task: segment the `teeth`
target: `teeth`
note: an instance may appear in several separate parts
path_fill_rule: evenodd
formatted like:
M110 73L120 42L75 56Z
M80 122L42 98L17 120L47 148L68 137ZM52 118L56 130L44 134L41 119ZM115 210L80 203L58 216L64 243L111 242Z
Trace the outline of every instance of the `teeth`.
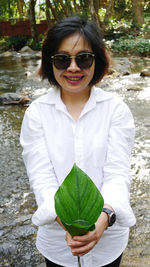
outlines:
M77 77L79 78L75 77L68 77L66 78L72 81L77 81L81 79L83 77Z

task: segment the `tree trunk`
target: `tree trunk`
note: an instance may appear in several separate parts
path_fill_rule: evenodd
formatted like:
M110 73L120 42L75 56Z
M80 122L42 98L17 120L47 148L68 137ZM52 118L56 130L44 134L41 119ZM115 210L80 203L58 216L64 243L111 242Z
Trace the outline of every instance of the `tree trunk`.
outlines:
M51 10L53 16L56 21L60 20L58 19L57 14L55 9L51 3L50 0L47 0L47 5Z
M97 24L99 28L101 28L101 24L98 13L98 10L95 10L94 1L95 0L90 0L88 1L89 7L89 9L92 19L95 20L95 21Z
M9 19L11 18L11 11L10 4L10 0L8 0L8 7Z
M100 6L100 1L98 0L93 0L94 7L97 14L98 14Z
M115 0L109 0L107 5L106 12L104 20L104 23L107 24L109 20L110 16L111 17L113 9L114 9L114 4Z
M29 16L31 31L32 36L33 40L33 47L37 47L36 46L38 43L38 34L36 26L35 13L35 8L36 0L30 0L29 3Z
M21 16L23 15L23 10L24 0L18 0L17 2L17 6L20 17Z
M133 23L138 26L141 26L144 22L143 9L142 0L132 0L133 17Z
M102 8L106 8L107 4L107 0L99 0L100 6Z
M49 29L51 25L50 22L50 15L48 3L48 0L46 0L45 5L46 3L46 18L48 27Z

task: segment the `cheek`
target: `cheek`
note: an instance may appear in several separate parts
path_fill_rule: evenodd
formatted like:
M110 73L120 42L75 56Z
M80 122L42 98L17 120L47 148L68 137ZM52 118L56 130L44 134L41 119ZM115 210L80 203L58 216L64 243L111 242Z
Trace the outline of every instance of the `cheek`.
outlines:
M90 80L93 78L95 69L95 65L89 70L87 70L85 71L87 76Z
M60 79L62 72L62 71L57 70L54 66L53 69L54 76L56 80Z

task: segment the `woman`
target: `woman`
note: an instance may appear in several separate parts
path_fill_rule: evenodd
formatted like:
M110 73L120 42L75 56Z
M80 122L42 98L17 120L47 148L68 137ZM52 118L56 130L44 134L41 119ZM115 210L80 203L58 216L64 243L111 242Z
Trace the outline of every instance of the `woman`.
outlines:
M75 17L71 17L63 20L54 25L49 31L42 48L42 63L39 73L43 79L48 79L51 85L51 90L45 95L34 101L27 110L23 121L20 140L23 147L23 156L31 186L34 192L38 207L32 218L33 224L39 225L36 246L46 259L47 266L57 266L74 267L78 266L76 255L81 257L81 265L85 267L119 266L122 254L128 242L129 227L135 224L135 218L129 203L130 179L130 155L134 137L134 122L129 108L118 98L112 94L104 91L95 86L108 71L109 63L103 42L99 31L95 24L90 21ZM83 236L71 237L63 228L54 208L54 195L65 178L72 168L74 162L91 178L104 197L104 209L96 223L96 229Z

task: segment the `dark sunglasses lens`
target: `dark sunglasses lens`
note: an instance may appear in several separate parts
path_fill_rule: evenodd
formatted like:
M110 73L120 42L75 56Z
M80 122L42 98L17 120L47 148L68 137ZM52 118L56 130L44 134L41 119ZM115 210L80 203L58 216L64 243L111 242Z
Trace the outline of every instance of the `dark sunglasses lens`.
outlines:
M55 55L53 59L54 64L57 69L63 69L61 70L66 69L68 68L70 64L70 60L69 56L65 55Z
M93 56L92 54L88 54L84 53L86 54L77 55L76 60L77 64L79 68L84 69L90 68L93 62Z

